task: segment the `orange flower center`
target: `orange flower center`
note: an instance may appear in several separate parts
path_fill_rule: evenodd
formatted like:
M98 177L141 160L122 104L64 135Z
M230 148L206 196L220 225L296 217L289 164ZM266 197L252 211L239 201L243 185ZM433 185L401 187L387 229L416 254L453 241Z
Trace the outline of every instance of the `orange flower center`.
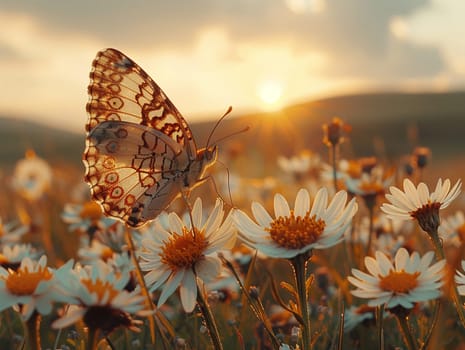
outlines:
M393 271L391 270L387 276L380 276L380 288L386 291L390 291L396 293L406 293L412 290L418 286L418 276L421 274L418 271L412 274L404 271L405 270L397 271Z
M9 262L9 260L5 255L0 253L0 267L3 264L5 264Z
M382 185L378 182L374 181L375 182L364 181L359 184L359 189L365 193L370 194L382 194L384 193L384 189Z
M270 237L279 245L287 249L299 249L304 247L317 241L319 237L323 232L326 224L324 220L316 219L316 215L310 216L309 212L303 217L299 216L295 216L293 210L288 218L280 216L271 223L270 227L265 229L270 233Z
M105 297L107 292L108 294L107 304L110 304L113 299L119 294L119 291L114 288L112 284L108 281L104 282L99 279L93 281L90 279L82 279L81 282L87 289L91 293L95 293L100 301Z
M100 253L100 258L104 261L106 261L110 259L114 256L114 251L109 247L103 247Z
M45 267L39 267L36 272L29 272L28 268L24 267L15 271L10 271L8 276L3 278L6 279L5 283L6 287L10 292L12 294L20 296L27 295L32 295L41 281L50 280L53 276L51 272Z
M91 201L87 201L89 202L84 203L81 211L79 215L83 219L98 220L102 215L102 211L100 206L97 202Z
M197 229L191 230L184 226L181 234L173 233L168 242L166 242L160 254L161 260L162 263L169 266L172 271L176 271L192 267L196 263L203 258L205 249L208 247L208 242L203 231L198 231Z

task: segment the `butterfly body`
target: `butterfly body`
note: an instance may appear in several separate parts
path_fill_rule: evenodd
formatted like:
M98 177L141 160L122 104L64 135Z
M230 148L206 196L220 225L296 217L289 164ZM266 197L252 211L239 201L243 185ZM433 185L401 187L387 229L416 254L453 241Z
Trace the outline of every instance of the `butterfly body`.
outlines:
M107 215L117 218L134 227L139 226L154 218L172 202L180 193L187 192L200 183L207 167L215 161L217 152L216 147L197 149L192 133L186 121L154 81L135 63L119 51L112 49L107 49L98 53L93 63L89 88L90 101L87 105L89 119L86 128L88 132L83 160L86 167L85 181L90 185L93 199L99 202Z

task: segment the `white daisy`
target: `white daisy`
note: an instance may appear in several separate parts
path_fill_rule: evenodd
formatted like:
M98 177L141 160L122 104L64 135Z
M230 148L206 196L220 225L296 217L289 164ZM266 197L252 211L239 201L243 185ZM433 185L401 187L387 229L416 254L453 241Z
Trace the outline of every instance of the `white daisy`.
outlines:
M282 156L277 157L277 163L282 172L291 176L293 180L298 181L302 180L305 176L310 174L311 171L319 171L321 163L320 156L309 151L304 151L299 154L293 156L289 158Z
M448 217L441 221L438 231L439 235L444 239L445 243L448 243L458 247L465 241L465 216L462 210L458 210L455 214Z
M389 185L391 184L394 178L394 173L392 169L389 169L385 171L381 165L375 165L371 168L367 165L364 164L364 159L359 160L361 172L360 176L353 176L349 173L345 178L345 184L348 191L362 197L366 202L368 207L369 203L374 206L376 198L384 194ZM364 166L368 167L366 171Z
M143 240L141 249L138 254L141 259L140 265L142 270L147 272L145 279L150 291L162 288L161 294L157 306L164 304L168 298L179 287L181 303L186 312L193 311L197 298L197 286L196 277L207 283L218 276L221 270L221 262L217 255L220 250L230 248L235 242L235 231L230 214L223 222L224 213L222 201L217 200L214 208L207 219L203 220L202 202L200 198L195 201L192 211L192 226L190 220L183 222L176 213L169 213L169 229L164 228L156 219L151 237Z
M348 281L358 288L351 292L354 296L367 299L371 299L368 303L369 306L376 306L386 304L386 308L392 308L396 306L401 306L407 309L412 308L416 302L427 301L439 297L441 293L440 288L443 283L445 260L442 260L430 266L434 256L434 252L430 251L420 258L419 254L415 251L410 257L408 251L404 248L400 248L396 254L394 259L394 263L383 253L378 250L375 254L376 259L372 257L365 257L365 265L369 273L368 274L357 269L352 269L352 273L355 277L349 276Z
M396 187L392 186L390 188L391 194L386 194L386 198L392 203L385 203L381 206L381 210L385 212L390 219L397 220L411 220L416 219L423 230L429 233L437 231L440 223L439 210L447 207L460 194L461 182L459 179L451 189L450 179L445 179L444 184L440 178L433 193L430 193L425 183L421 182L417 187L408 179L404 179L403 185L404 191L402 191Z
M25 320L29 319L34 310L43 315L49 314L52 310L52 306L53 302L68 302L72 300L64 291L61 287L61 283L64 279L70 269L70 265L66 264L57 270L52 269L46 266L47 262L47 258L44 254L38 261L34 261L27 257L22 260L21 264L17 270L7 269L0 267L0 312L14 305L21 313Z
M110 218L105 216L99 204L94 201L88 201L82 204L67 203L64 207L64 210L61 216L63 221L69 225L69 230L73 232L77 231L81 233L93 234L107 228L111 225L115 224L116 220Z
M339 191L328 205L328 193L326 188L322 188L317 193L312 204L307 190L301 188L296 197L294 210L291 210L285 198L277 193L274 198L274 208L275 220L271 217L263 206L257 202L252 202L252 212L257 223L250 219L242 210L234 210L234 220L243 240L250 246L269 257L291 258L313 249L324 249L339 243L343 238L344 232L349 226L358 208L354 198L347 204L347 192Z
M13 188L21 195L30 200L38 200L45 192L49 190L52 182L52 171L48 163L41 158L37 157L34 151L28 150L24 159L19 160L16 165L12 182Z
M0 251L0 265L6 269L10 269L15 270L20 266L22 260L27 257L34 260L39 258L39 253L29 244L17 244L15 245L3 246Z
M349 332L357 327L356 326L363 323L368 325L370 324L375 325L375 316L376 308L365 305L359 306L352 306L348 309L345 310L344 317L344 332Z
M0 217L0 244L4 245L9 244L17 243L25 233L27 233L30 227L22 225L17 222L3 223Z
M87 326L95 329L99 329L108 334L116 328L123 326L132 330L137 331L139 322L132 319L131 314L145 316L149 313L144 310L145 306L145 298L138 290L130 292L125 289L130 277L128 273L116 272L113 267L102 261L97 261L92 264L84 267L78 264L71 271L64 287L67 291L75 300L75 301L64 316L55 321L52 325L53 328L64 328L82 319Z
M457 289L460 295L465 295L465 274L458 270L457 269L455 277L455 281L457 285ZM462 269L465 270L465 260L462 260L461 265L462 265Z

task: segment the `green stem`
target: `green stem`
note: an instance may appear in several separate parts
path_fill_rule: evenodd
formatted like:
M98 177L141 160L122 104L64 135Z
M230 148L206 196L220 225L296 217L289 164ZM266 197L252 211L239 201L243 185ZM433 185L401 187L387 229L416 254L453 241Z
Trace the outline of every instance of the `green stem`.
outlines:
M414 339L408 323L408 317L404 317L400 315L396 315L397 317L398 324L403 336L406 345L409 350L417 350L417 347L415 339Z
M41 315L35 311L34 311L30 317L26 322L27 341L26 348L32 350L41 350L40 339L40 329Z
M302 253L291 259L295 277L296 286L298 297L297 303L300 311L303 323L302 326L302 350L310 350L312 345L311 340L311 327L308 307L307 292L306 279L307 281L307 263L310 257L308 254Z
M434 304L433 311L432 321L429 327L428 326L428 331L426 335L423 340L423 343L420 349L423 350L427 348L432 335L437 323L441 306L441 299L436 299Z
M128 246L135 269L138 282L141 287L142 293L146 297L145 303L152 313L153 317L148 317L149 323L149 327L151 338L152 344L155 344L156 339L155 330L155 308L150 294L145 283L145 280L138 261L135 250L135 247L130 230L126 226L125 235L125 239Z
M223 350L223 348L216 323L210 307L205 297L204 291L200 284L201 283L196 277L197 291L197 303L199 307L204 321L210 337L212 343L215 350Z
M241 280L234 266L222 255L219 256L225 266L232 272L238 284L240 289L247 300L248 304L251 309L253 313L257 318L263 325L273 345L273 349L279 349L280 343L274 334L272 328L271 324L265 313L259 298L252 297L252 296L248 289L244 285Z
M99 335L99 331L98 329L93 327L89 327L88 330L87 349L88 350L96 350L97 348Z
M383 322L384 318L383 317L383 313L384 305L382 305L377 307L376 312L376 321L377 327L378 333L377 331L378 337L378 346L379 350L384 350L384 337Z
M457 286L454 279L452 279L450 291L452 299L455 305L461 324L465 329L465 313L464 308L460 301L459 292L458 294ZM432 240L436 255L436 258L439 260L445 259L445 256L442 244L442 242L439 237L437 230L434 232L428 232L430 239Z
M339 191L338 190L337 177L337 145L332 145L331 150L332 165L333 171L333 181L335 192Z
M365 256L369 256L370 254L371 247L372 243L373 230L374 224L374 205L370 205L368 206L369 212L369 224L368 239L366 249Z

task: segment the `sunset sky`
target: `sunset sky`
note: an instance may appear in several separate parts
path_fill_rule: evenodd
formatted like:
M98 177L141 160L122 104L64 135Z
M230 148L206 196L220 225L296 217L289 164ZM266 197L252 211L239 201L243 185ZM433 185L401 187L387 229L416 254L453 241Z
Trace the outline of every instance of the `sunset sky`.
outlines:
M232 104L236 115L250 111L277 109L285 105L333 95L377 90L430 91L465 89L465 21L465 0L390 0L380 1L358 0L244 0L154 1L144 0L16 1L0 0L0 116L23 117L75 131L82 131L87 118L85 108L91 63L98 50L111 46L124 52L143 67L162 88L189 122L208 117L217 118Z

